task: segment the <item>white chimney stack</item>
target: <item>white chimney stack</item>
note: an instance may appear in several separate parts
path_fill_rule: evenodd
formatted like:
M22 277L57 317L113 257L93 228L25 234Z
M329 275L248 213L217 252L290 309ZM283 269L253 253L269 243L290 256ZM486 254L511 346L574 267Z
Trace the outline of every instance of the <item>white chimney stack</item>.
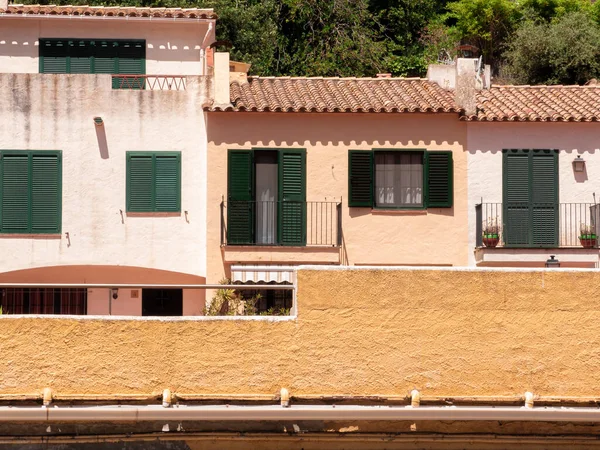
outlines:
M213 70L214 77L214 105L223 105L230 104L230 69L229 52L214 52L214 72Z
M446 90L454 90L455 94L455 102L463 109L467 115L472 115L476 113L476 92L483 89L489 89L491 85L491 72L489 64L480 68L480 60L476 58L458 58L454 64L437 64L428 66L427 79L436 83Z

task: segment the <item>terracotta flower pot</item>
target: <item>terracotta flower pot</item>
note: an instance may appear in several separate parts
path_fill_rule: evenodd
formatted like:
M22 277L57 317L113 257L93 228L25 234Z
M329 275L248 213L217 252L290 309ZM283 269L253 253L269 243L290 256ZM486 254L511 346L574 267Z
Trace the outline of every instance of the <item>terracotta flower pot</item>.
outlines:
M492 248L497 246L500 240L499 235L495 234L484 234L483 237L483 242L486 247L490 247Z
M594 234L591 234L587 235L583 235L579 237L581 245L585 248L587 249L596 248L597 246L597 236Z

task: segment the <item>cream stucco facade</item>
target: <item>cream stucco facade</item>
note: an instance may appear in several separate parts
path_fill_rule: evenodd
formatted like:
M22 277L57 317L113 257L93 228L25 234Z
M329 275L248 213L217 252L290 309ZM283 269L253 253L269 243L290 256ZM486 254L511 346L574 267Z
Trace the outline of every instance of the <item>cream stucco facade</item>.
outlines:
M206 126L203 108L212 96L212 79L207 75L206 49L214 41L215 19L81 15L4 15L0 15L0 150L58 150L62 152L62 194L61 233L52 235L0 235L0 247L5 257L0 265L0 275L5 283L31 283L60 285L95 284L161 284L172 286L204 283L206 278ZM145 74L181 76L169 88L160 80L143 91L112 89L110 75L57 75L39 74L39 41L43 38L89 39L132 39L145 41ZM126 154L130 151L162 151L181 152L181 209L177 213L129 214L126 205ZM142 289L122 289L114 300L108 288L88 289L86 313L95 315L142 315ZM183 315L202 315L205 293L200 290L183 290ZM96 126L93 118L102 118L102 126Z
M206 275L205 252L206 142L203 107L210 86L208 77L187 77L187 89L183 91L139 91L111 89L111 75L0 74L1 107L0 134L0 149L25 150L62 150L62 234L48 236L2 235L0 239L3 254L12 256L2 259L1 272L44 267L65 266L126 266L167 271L197 276L202 281ZM126 151L181 151L181 213L128 215L126 207ZM70 282L83 283L90 275L77 269L79 276L72 275ZM132 313L140 311L134 303L128 303L122 313ZM98 116L103 118L104 125L98 128L92 119ZM190 305L187 310L199 313L203 307ZM181 283L177 276L171 276L167 282L171 284ZM198 302L203 302L201 291L194 291ZM141 281L137 274L125 282ZM114 281L109 277L95 282L110 283ZM105 306L94 306L92 300L92 310L101 311Z
M573 204L594 204L597 200L592 194L600 195L600 161L599 157L600 145L598 139L600 128L599 123L517 123L513 122L493 123L484 123L470 122L467 126L468 191L469 203L468 207L469 225L469 265L476 264L475 246L476 232L475 205L481 202L499 204L503 201L502 156L502 149L559 149L558 161L559 167L558 173L559 202ZM492 265L519 265L542 266L550 253L555 253L566 266L596 267L598 262L598 250L588 250L581 248L566 249L542 250L515 249L495 259ZM560 225L564 235L567 227L571 227L570 233L576 237L580 221L590 220L583 206L569 206L574 212L562 218ZM585 161L585 172L575 172L572 162L579 154ZM487 214L501 214L495 212Z
M456 266L466 265L468 260L467 235L466 124L459 121L456 114L432 114L272 113L208 113L208 180L209 188L207 204L207 277L213 280L228 276L231 264L295 264L308 263L358 265L423 265ZM227 152L231 149L249 149L254 147L275 149L305 148L307 162L306 201L341 201L343 241L341 247L264 247L220 246L221 217L220 203L227 195ZM452 208L431 208L424 210L377 210L369 208L348 207L348 150L353 149L371 150L377 148L444 150L452 151L454 174L454 199Z
M146 73L156 75L202 75L206 73L206 64L204 51L214 40L214 21L205 20L189 21L182 20L174 21L156 19L150 20L120 18L72 16L64 17L12 17L6 16L0 18L0 73L39 73L39 38L100 39L142 39L146 41Z

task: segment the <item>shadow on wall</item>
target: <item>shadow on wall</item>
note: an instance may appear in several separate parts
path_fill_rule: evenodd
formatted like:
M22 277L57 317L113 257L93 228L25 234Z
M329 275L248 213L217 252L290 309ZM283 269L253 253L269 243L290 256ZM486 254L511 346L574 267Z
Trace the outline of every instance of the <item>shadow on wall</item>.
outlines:
M401 146L409 148L420 149L433 146L449 147L466 144L466 129L463 122L459 122L456 114L431 114L417 113L411 114L325 113L299 113L295 114L273 113L222 113L209 113L210 125L207 130L209 144L215 145L270 146L292 147L296 146L342 146L350 149L356 146L375 148L389 148Z
M104 124L100 125L96 125L96 133L98 144L100 155L102 159L109 159L109 152L108 148L107 143L106 133Z
M200 45L173 45L167 41L161 42L151 41L147 41L146 58L152 60L162 61L199 62ZM12 39L6 39L5 36L0 36L0 55L7 57L26 57L37 58L39 55L39 44L37 39L26 40L20 41ZM64 34L67 38L70 34L65 31Z
M588 180L587 170L587 166L584 166L584 171L582 172L574 172L574 176L576 183L583 183Z

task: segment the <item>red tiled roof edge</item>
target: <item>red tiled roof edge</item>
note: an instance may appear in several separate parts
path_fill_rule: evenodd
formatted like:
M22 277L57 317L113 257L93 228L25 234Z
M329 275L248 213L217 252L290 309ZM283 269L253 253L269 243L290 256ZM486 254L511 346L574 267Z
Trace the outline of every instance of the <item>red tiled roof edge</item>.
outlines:
M477 95L477 113L473 115L463 115L460 120L476 122L600 122L600 86L504 86L498 85L486 90L479 91Z
M52 5L25 5L9 4L6 10L0 9L0 15L47 16L72 16L127 17L152 18L195 19L218 19L217 14L211 9L206 9L190 8L186 9L178 8L161 8L127 7L79 6L66 5L62 6Z
M443 90L440 86L424 79L406 78L334 78L312 77L249 77L247 82L233 81L230 86L231 105L218 105L206 109L216 112L354 112L365 113L369 112L388 113L408 112L421 113L460 113L461 109L455 104L452 92Z

